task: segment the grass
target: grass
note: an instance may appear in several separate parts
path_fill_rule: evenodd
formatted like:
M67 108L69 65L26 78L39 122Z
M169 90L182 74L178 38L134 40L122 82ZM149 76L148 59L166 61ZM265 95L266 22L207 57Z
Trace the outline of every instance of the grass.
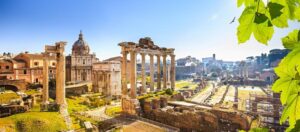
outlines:
M109 116L113 117L117 115L118 115L118 112L119 114L122 110L121 106L114 106L110 107L107 107L105 111L105 114Z
M84 103L86 100L85 98L81 97L73 97L71 98L66 98L68 105L68 112L71 113L80 111L84 111L90 108L86 105L84 105Z
M67 130L64 120L59 114L58 112L29 112L25 113L17 114L7 117L3 118L0 118L0 129L4 129L6 131L15 131L34 132L54 132L58 131Z
M8 92L0 94L0 104L9 104L11 100L17 99L21 99L20 98L16 93L12 92Z
M29 89L31 90L27 90L24 92L28 95L31 95L40 93L38 90L34 89Z
M196 89L198 85L197 84L190 81L183 80L181 81L176 81L175 86L176 89L192 89L192 90Z
M89 121L93 124L97 124L97 121L93 120L93 119L82 116L80 114L76 114L78 113L76 112L85 111L89 109L104 105L105 103L105 101L98 97L102 94L89 94L89 95L81 97L74 96L67 98L68 107L68 111L69 113L73 124L72 125L73 129L79 129L82 127L79 122L80 121Z

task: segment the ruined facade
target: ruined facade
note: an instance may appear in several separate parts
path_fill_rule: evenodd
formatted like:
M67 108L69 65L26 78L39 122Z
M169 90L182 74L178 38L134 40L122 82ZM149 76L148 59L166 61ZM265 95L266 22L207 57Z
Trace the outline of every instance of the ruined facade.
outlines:
M176 49L168 48L162 48L154 44L154 42L150 39L152 38L145 37L147 38L142 38L140 39L138 44L137 44L133 42L123 42L118 45L121 46L122 50L123 62L127 61L127 56L130 55L130 64L131 65L127 66L127 63L122 63L122 87L123 95L127 95L127 81L131 82L130 83L130 96L131 98L135 98L137 93L137 89L136 64L137 55L140 54L141 56L142 62L141 66L142 71L141 73L142 83L141 90L140 88L141 93L146 93L147 91L146 86L145 63L145 56L149 54L150 60L150 91L154 91L154 57L156 57L157 63L157 67L156 67L159 72L156 79L157 84L157 88L158 90L167 88L167 56L171 56L170 76L171 88L174 89L175 87L175 57L174 50ZM126 74L128 69L130 69L130 79L127 79L127 78ZM161 56L162 58L162 70L160 66L161 64ZM162 71L163 75L161 76L160 71Z
M119 97L121 96L121 66L120 62L116 61L101 61L103 62L98 62L93 64L93 73L92 77L93 83L93 88L95 92L100 92L104 94L102 95Z
M130 55L130 65L127 65L127 63L122 63L122 67L121 71L122 77L121 82L122 80L122 108L123 112L128 114L135 115L139 115L140 106L139 101L136 99L137 95L137 90L142 94L146 93L148 90L146 86L145 63L145 58L148 54L150 58L150 91L154 91L154 83L155 81L154 76L155 72L154 67L154 57L156 57L157 63L157 76L156 80L157 84L157 88L156 91L167 88L167 56L171 56L170 73L170 81L171 89L175 90L175 58L174 49L170 48L162 48L154 44L150 37L146 37L140 39L138 43L130 42L123 42L118 45L121 47L122 58L122 62L127 62L127 56ZM136 62L138 53L141 55L141 73L142 85L140 89L137 89L137 73L136 72L137 66ZM130 79L127 79L126 73L130 68ZM130 85L130 92L128 95L128 89L127 85L128 81ZM161 67L161 56L162 58L162 70ZM161 77L161 70L163 75Z

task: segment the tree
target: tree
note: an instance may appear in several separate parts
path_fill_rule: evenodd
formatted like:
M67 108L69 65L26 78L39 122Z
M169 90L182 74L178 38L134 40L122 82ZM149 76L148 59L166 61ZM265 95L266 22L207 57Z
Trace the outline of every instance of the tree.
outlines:
M239 19L239 25L237 29L238 42L243 43L249 40L250 37L253 33L255 39L259 42L263 44L267 45L273 36L274 30L275 27L280 28L284 28L288 27L288 21L300 22L300 0L270 0L266 1L260 0L237 0L237 6L239 7L244 6L244 10L241 15ZM290 126L286 131L295 131L296 128L299 128L300 112L300 77L299 73L300 69L300 33L299 29L295 29L295 30L288 34L286 37L282 38L282 43L285 48L292 50L281 62L278 67L275 68L275 73L280 78L276 80L272 87L273 91L281 94L280 100L284 108L280 121L281 124L288 119Z

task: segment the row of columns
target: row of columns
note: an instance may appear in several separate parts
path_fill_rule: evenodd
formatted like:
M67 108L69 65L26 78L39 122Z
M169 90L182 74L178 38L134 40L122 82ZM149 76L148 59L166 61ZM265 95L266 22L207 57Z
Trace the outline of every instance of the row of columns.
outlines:
M136 98L136 59L137 53L134 51L129 51L130 56L130 80L129 78L130 84L130 97L132 98ZM154 56L158 57L157 58L157 69L158 73L157 74L157 89L161 89L161 66L160 68L161 61L160 59L161 55L148 54L150 58L150 91L154 91L154 81L155 83L154 76ZM128 52L123 50L122 55L123 55L122 60L122 91L123 95L127 95L127 71L129 67L127 67L127 58ZM141 55L141 62L142 62L141 66L142 86L141 91L142 93L146 93L146 84L145 63L145 58L146 54L144 53L140 53ZM171 55L171 88L174 89L175 87L175 77L176 73L175 72L175 55ZM165 53L163 56L162 54L163 62L163 88L167 88L167 62L166 60L167 56Z

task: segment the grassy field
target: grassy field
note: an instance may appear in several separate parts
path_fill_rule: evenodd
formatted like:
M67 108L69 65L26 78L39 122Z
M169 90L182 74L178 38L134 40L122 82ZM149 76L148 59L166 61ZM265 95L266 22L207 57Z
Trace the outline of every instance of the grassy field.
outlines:
M113 117L117 115L118 115L118 112L119 114L122 110L121 106L110 106L112 107L107 107L105 111L105 114L109 116Z
M250 97L250 93L252 94L261 95L265 95L265 93L261 90L260 89L254 90L249 90L241 88L239 88L238 95L239 102L238 103L238 109L244 111L246 110L246 99L247 101Z
M86 101L86 99L81 97L74 97L70 98L65 98L67 99L68 107L68 112L71 113L80 111L84 111L88 109L89 108L88 105L84 105L84 104Z
M6 104L10 103L11 100L18 99L20 98L16 93L12 92L4 92L6 93L1 93L0 96L0 104L3 104L1 103Z
M197 84L192 82L192 81L183 80L181 81L176 81L175 86L176 89L196 89L196 88L198 85Z
M36 94L40 93L42 93L35 89L29 89L31 90L27 90L24 92L28 95Z
M63 119L59 114L58 112L28 112L26 113L18 114L3 118L0 118L0 130L4 130L8 132L18 131L27 132L54 132L58 131L67 130L66 126Z

